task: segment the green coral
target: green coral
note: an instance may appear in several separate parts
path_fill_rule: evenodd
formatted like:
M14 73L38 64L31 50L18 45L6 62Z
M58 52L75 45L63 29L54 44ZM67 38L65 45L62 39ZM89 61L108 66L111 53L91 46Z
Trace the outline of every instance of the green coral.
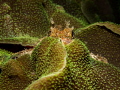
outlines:
M109 0L51 0L55 3L59 5L63 6L67 13L71 14L71 15L80 19L80 20L84 20L85 22L94 23L100 21L111 21L116 23L120 23L119 18L120 20L120 9L119 11L120 6L119 2L120 2L119 0L115 1Z
M103 26L115 33L120 35L120 29L119 31L120 25L118 24L116 24L112 22L99 22L94 24L97 24L95 25Z
M79 29L75 31L75 38L77 38L84 42L92 53L97 54L103 56L108 59L108 63L112 64L118 67L120 67L119 59L120 57L119 52L120 54L120 38L119 34L120 30L119 31L120 26L109 22L103 22L99 23L96 23L83 28Z
M8 52L7 50L0 49L0 90L34 90L94 90L101 90L99 89L105 90L109 89L118 90L120 89L120 68L119 70L120 65L119 61L120 41L119 37L120 33L120 25L115 24L110 22L100 22L84 27L88 24L87 20L92 23L92 22L109 20L110 21L119 21L115 19L119 16L117 6L115 8L111 8L115 5L109 0L104 0L104 2L101 0L91 2L90 0L30 0L13 0L15 1L7 0L5 1L1 0L0 3L0 43L9 44L18 44L28 47L33 47L30 49L22 50L22 51L15 53ZM71 40L70 44L64 45L62 40L60 38L46 37L47 33L50 28L50 18L52 18L56 25L61 25L64 29L65 25L65 21L70 21L70 27L74 26L75 39ZM108 59L108 64L93 59L90 55L91 52L97 55L103 56ZM107 9L101 11L100 9L105 7L101 6L101 2L106 5ZM109 12L103 12L107 10ZM114 2L119 2L118 0ZM113 13L111 12L113 9ZM116 17L114 17L116 13ZM107 15L110 14L110 16Z
M119 79L120 81L119 75L120 77L120 71L116 68L111 65L98 62L94 60L89 56L89 52L86 46L80 41L76 39L69 44L65 46L67 54L67 58L65 59L66 63L64 64L62 69L60 71L40 77L39 79L35 81L26 88L25 90L34 90L32 89L39 90L62 90L60 89L67 90L78 90L82 89L86 90L99 89L120 89L119 84L120 84ZM114 87L110 84L114 84L116 86ZM43 71L42 69L41 73ZM110 72L107 71L111 70L110 71ZM114 80L114 83L113 82Z
M17 37L15 36L19 37L21 35L27 35L35 37L39 37L40 38L46 35L47 35L48 29L49 31L50 24L48 19L48 15L47 15L45 10L43 6L42 5L42 1L36 0L36 2L34 2L34 0L29 1L27 0L18 0L14 2L10 1L6 1L5 4L11 8L11 9L10 11L8 7L9 13L6 12L6 13L3 12L1 16L0 14L0 21L1 23L0 28L1 26L0 31L0 38ZM1 2L1 6L0 8L3 9L4 9L2 3L3 3L4 5L4 1Z
M0 49L0 64L7 62L10 58L12 54L12 53L2 49Z
M50 37L43 39L39 44L34 50L32 54L32 58L33 62L36 62L36 71L38 76L40 76L44 74L44 75L58 71L63 65L64 64L64 60L66 56L66 52L64 47L63 46L63 45L60 40L61 39L57 39Z
M32 62L30 60L30 55L28 54L26 54L16 59L10 59L5 63L1 65L0 66L0 71L1 69L0 76L0 90L6 90L8 89L13 90L17 90L15 89L19 90L22 90L29 85L32 81L33 80L35 80L37 78L34 72L34 70Z
M34 46L35 45L40 41L39 38L35 37L31 37L28 35L23 35L25 36L22 35L18 37L8 38L3 38L5 39L0 38L0 43L13 44L21 44L23 46Z
M62 25L64 29L65 25L65 20L68 21L70 21L70 25L71 23L70 27L73 26L74 26L75 29L80 28L81 28L87 25L84 21L78 19L64 12L58 10L58 11L55 12L52 16L53 19L56 25Z
M66 90L75 89L77 86L76 86L79 81L80 81L82 80L77 80L75 79L77 75L75 74L79 72L77 71L76 73L76 69L78 70L79 68L78 69L78 64L82 63L83 62L87 62L83 60L88 57L89 54L87 53L89 52L82 42L78 40L73 40L70 44L65 46L67 54L67 58L66 58L62 61L65 62L63 66L61 68L63 69L56 71L58 72L55 72L51 74L51 73L45 76L40 77L39 79L35 81L25 89L28 90L33 90L31 89L39 90L41 89L46 90L44 89L49 90L57 90L55 89L59 90L61 89ZM56 59L54 63L57 62ZM78 85L79 89L80 87L80 85ZM43 71L42 69L41 73ZM72 69L74 69L75 67L75 70ZM52 69L54 69L53 67ZM74 87L75 85L76 87ZM74 82L76 83L73 83Z
M73 16L79 19L80 20L81 20L87 24L88 24L88 22L86 18L82 12L80 2L82 1L80 0L79 1L78 3L76 0L59 0L55 1L57 0L52 0L55 4L60 5L65 9L66 13L68 13Z
M88 48L86 47L84 43L77 39L72 40L70 44L64 45L63 43L59 38L47 37L46 37L33 49L32 54L25 54L20 57L16 59L11 59L8 61L3 65L1 65L1 69L2 71L0 75L0 87L2 90L6 90L6 88L8 88L12 90L18 89L19 90L23 89L22 90L26 88L26 90L53 90L61 90L59 89L68 90L76 90L83 89L87 90L98 89L120 89L120 85L119 87L120 81L120 70L112 65L103 63L98 61L96 61L90 57ZM8 85L7 86L7 87L4 86ZM112 86L114 85L115 87Z
M44 8L45 9L47 14L48 14L49 18L52 16L57 9L55 4L50 1L52 0L44 0L46 1L42 2L42 4Z
M99 62L94 61L89 55L89 52L87 48L81 41L77 40L75 40L75 41L66 47L67 49L68 47L67 51L68 55L68 59L67 62L68 60L69 71L70 71L68 75L70 74L71 75L67 77L71 77L72 80L68 81L71 85L71 88L75 87L74 88L74 90L85 89L83 90L102 89L106 89L111 88L111 85L108 85L113 82L114 79L115 81L114 85L116 85L116 87L112 87L113 89L117 89L120 88L119 85L120 82L117 82L118 79L118 81L120 80L119 75L120 75L120 71L112 66L111 65L107 65ZM104 70L107 71L111 70L112 68L112 71L108 73L107 72L105 73ZM110 73L113 74L114 76L114 78L111 78L112 75L110 75ZM73 82L75 82L74 86L72 86ZM104 76L102 75L106 74L106 76ZM102 84L105 83L106 83L106 85ZM102 80L101 81L101 82L98 81ZM117 72L117 76L116 74ZM106 67L108 68L105 68Z

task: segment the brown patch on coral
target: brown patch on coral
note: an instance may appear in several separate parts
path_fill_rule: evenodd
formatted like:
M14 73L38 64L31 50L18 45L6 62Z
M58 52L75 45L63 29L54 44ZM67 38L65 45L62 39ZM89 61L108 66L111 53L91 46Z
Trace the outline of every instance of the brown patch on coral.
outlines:
M103 26L104 26L113 32L120 35L120 25L112 23L113 22L98 22L100 23L96 23L96 25Z
M11 59L11 61L10 59L7 63L6 62L4 66L1 66L2 71L0 75L0 83L1 81L0 85L0 89L3 90L23 90L27 85L31 83L31 81L27 75L26 74L25 70L22 68L24 68L20 62L16 60Z
M98 23L97 23L81 29L80 31L76 32L75 37L80 39L81 41L86 42L86 44L90 51L96 55L97 54L98 54L106 58L107 58L108 62L111 64L115 65L116 67L120 67L120 62L119 64L120 60L119 60L120 58L120 54L119 56L120 50L120 36L118 32L116 35L112 29L112 27L113 25L116 29L116 31L119 31L119 27L117 28L115 24L110 24L110 23L103 25L105 24L98 25ZM119 26L118 24L117 26ZM111 27L109 27L110 25Z
M90 53L90 56L94 59L98 61L100 61L104 63L108 63L108 60L104 57L97 54L98 55L96 55L92 53Z
M15 59L20 57L26 54L31 54L33 50L33 48L28 48L30 49L25 49L21 51L14 53L12 59Z

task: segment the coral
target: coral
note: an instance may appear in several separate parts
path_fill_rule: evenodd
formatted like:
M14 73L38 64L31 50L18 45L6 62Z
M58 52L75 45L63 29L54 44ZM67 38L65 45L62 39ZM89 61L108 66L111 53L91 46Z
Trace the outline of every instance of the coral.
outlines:
M90 23L94 23L100 21L114 21L114 17L113 12L108 0L103 0L105 1L100 0L96 1L97 0L90 1L92 0L82 0L81 3L81 8L83 13L86 17Z
M119 0L115 1L109 0L91 0L93 1L89 0L51 0L55 3L64 7L65 11L75 17L79 18L79 19L84 21L85 22L94 23L100 21L110 21L116 23L120 23L119 18L120 20L120 9L119 11L120 6L120 2Z
M27 70L27 68L28 68L32 67L28 64L30 63L28 62L30 57L28 56L30 55L24 55L26 56L22 56L21 59L22 60L19 60L11 59L4 64L2 64L0 70L1 68L0 79L0 90L8 90L6 89L13 90L17 90L15 89L19 90L23 90L26 86L30 84L31 80L31 78L27 76L27 71L28 73L30 69ZM22 62L20 61L23 60Z
M96 54L98 55L96 55L92 53L90 53L90 56L94 59L98 61L105 62L103 63L108 63L108 61L105 57L101 57L103 56Z
M12 54L12 53L2 49L0 49L0 65L8 61L10 58Z
M86 18L82 12L81 7L81 5L77 3L80 3L82 1L80 0L78 1L80 2L76 2L76 0L59 0L55 1L57 0L51 0L58 5L60 5L64 8L66 12L75 17L79 19L80 20L81 20L86 24L88 24L88 22Z
M36 62L36 72L38 76L40 76L44 74L44 75L58 71L63 65L64 64L64 60L66 56L65 48L63 46L60 40L61 39L57 39L50 37L43 39L39 44L34 50L32 54L32 58L33 62ZM46 63L47 62L49 63Z
M120 88L119 85L120 82L117 82L118 79L118 81L120 80L119 75L120 75L120 71L112 66L110 65L97 62L91 59L91 57L89 57L89 52L87 48L82 42L78 40L75 40L67 46L66 47L68 55L68 60L67 58L69 69L70 73L71 73L68 79L69 80L70 76L72 80L68 81L69 83L70 81L71 87L71 88L74 87L74 90L85 89L85 90L98 89L106 89L111 88L116 89ZM112 86L108 83L112 83L114 79L115 81L114 85L116 85L116 87L110 87ZM103 73L105 69L105 72L111 70L112 68L113 72L111 71L110 73ZM114 75L112 79L111 76L113 76L109 74L111 73L112 74ZM75 82L74 86L72 86L73 82ZM102 83L106 83L105 85ZM117 72L117 76L116 74ZM68 74L66 74L68 75L70 74ZM106 74L106 76L104 75ZM99 68L100 67L102 68ZM108 68L105 68L106 67Z
M46 35L48 31L50 26L48 18L48 15L47 15L45 10L43 6L42 5L42 1L36 0L36 2L33 1L35 0L29 0L31 1L26 0L22 0L20 1L16 0L14 1L15 2L7 0L9 1L4 2L6 1L1 1L1 5L0 8L1 8L0 10L2 10L4 11L1 11L0 20L0 24L1 22L0 27L1 27L0 30L0 38L6 38L17 37L15 36L19 37L21 35L27 35L35 37L39 37L40 38L44 36L46 36ZM6 5L6 9L5 7Z
M75 38L78 38L85 43L86 43L86 44L90 51L96 55L97 55L97 54L102 56L106 58L110 64L112 64L116 66L116 67L120 67L119 59L120 57L119 52L120 54L120 41L119 37L120 39L119 33L120 29L119 31L120 26L112 23L106 22L101 23L103 22L99 23L97 23L90 25L87 27L79 29L75 31Z
M85 45L80 41L76 39L69 44L68 44L65 46L67 54L67 58L63 60L67 62L62 66L60 71L58 70L57 72L51 73L50 73L45 76L40 77L39 79L35 81L26 88L25 90L34 90L32 89L39 90L57 90L55 89L59 90L63 89L64 90L78 90L83 89L87 90L96 89L119 89L120 87L119 88L120 81L119 83L120 77L119 79L120 73L120 71L114 67L108 64L104 64L104 63L97 62L89 57L89 52ZM45 71L42 68L41 72ZM110 72L106 72L109 71L110 69ZM53 68L52 68L53 70L55 69ZM112 85L113 83L114 85L114 86ZM114 80L114 84L113 82ZM111 78L112 77L114 78Z
M55 4L50 1L52 0L46 0L42 2L42 4L44 8L45 9L47 14L48 14L49 18L51 18L51 17L54 13L55 12L57 11L56 5Z
M11 38L0 38L0 43L3 44L1 43L12 44L21 44L23 46L33 46L37 45L38 42L39 44L40 39L36 37L31 37L28 35L24 35L20 36Z
M72 27L73 25L75 29L78 28L84 27L86 25L83 21L76 18L64 12L58 11L56 11L51 18L53 18L54 22L55 20L56 25L62 25L63 28L65 28L65 24L62 22L65 22L65 20L68 21L70 21L71 25L70 24L70 28L72 24Z
M120 25L109 22L98 22L87 26L89 21L90 23L98 21L104 21L108 20L117 22L116 18L119 16L118 6L110 0L95 0L89 1L91 0L12 0L0 0L0 90L62 90L120 90L120 65L119 61L120 55L119 56L120 50ZM106 8L105 10L99 10L104 8ZM113 8L114 4L117 7ZM101 5L101 1L102 2L104 6ZM51 27L49 26L51 21ZM118 0L114 2L119 2ZM47 36L48 32L50 34Z
M73 76L77 73L79 73L75 71L77 70L74 71L73 69L75 68L76 69L80 69L76 67L78 67L78 62L79 64L83 62L84 62L84 58L87 58L88 52L87 48L85 47L83 43L78 40L74 40L69 44L68 44L65 46L66 50L65 50L67 53L67 57L61 62L66 62L63 66L62 64L61 70L58 70L58 71L51 74L49 74L45 76L40 77L39 79L35 81L30 85L26 88L26 90L30 90L34 89L38 90L43 89L50 90L54 89L53 90L57 89L58 90L60 89L67 90L80 88L80 84L77 86L76 86L79 81L80 81L82 80L78 80L77 81L76 76L75 77ZM57 62L56 59L54 63ZM52 69L54 69L53 67ZM76 73L73 73L75 72L76 72ZM73 83L74 82L76 83Z
M2 90L6 90L6 88L8 88L12 90L22 90L26 88L26 90L46 90L57 90L55 89L60 90L60 89L67 90L74 90L85 89L89 90L94 89L120 89L119 85L120 83L120 70L112 65L96 61L90 57L88 48L86 47L84 43L77 39L73 39L69 44L64 45L63 41L59 40L61 39L57 37L56 38L52 37L47 37L43 39L42 39L38 45L33 49L32 54L30 53L26 53L19 57L15 59L11 59L1 66L1 74L0 78L1 84L0 82L0 87ZM7 86L7 87L4 86L8 85Z
M95 25L103 26L107 28L113 32L120 35L120 29L119 31L120 25L118 24L117 24L110 22L99 22L94 24L97 24Z

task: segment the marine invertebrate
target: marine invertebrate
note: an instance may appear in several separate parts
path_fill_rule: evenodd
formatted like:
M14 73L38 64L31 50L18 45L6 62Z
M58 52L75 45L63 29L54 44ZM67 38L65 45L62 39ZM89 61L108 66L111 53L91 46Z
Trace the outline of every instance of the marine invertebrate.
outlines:
M120 23L119 18L120 20L120 10L119 12L120 3L119 5L120 1L119 0L115 1L107 0L91 0L93 1L89 0L61 0L63 1L59 0L51 0L55 3L59 5L63 6L67 13L71 14L71 15L80 19L86 22L93 23L103 21L110 21L116 23Z
M51 18L51 17L54 13L55 12L57 11L56 5L54 3L53 4L51 0L44 0L42 3L42 5L46 11L46 13L47 13L49 18Z
M36 70L36 74L39 76L43 75L41 74L47 75L48 73L52 73L57 71L61 68L64 63L64 60L66 56L65 48L63 46L60 40L61 39L51 38L53 37L50 37L43 39L39 44L34 50L32 54L32 61L35 62ZM49 63L46 63L47 62Z
M96 55L92 53L90 53L90 55L93 59L104 62L104 63L108 63L108 60L106 58L99 55L98 54Z
M40 38L46 35L48 31L50 26L48 18L48 15L47 15L45 10L43 6L42 5L42 1L39 1L37 0L35 3L34 0L29 1L29 4L25 4L28 3L28 0L14 1L15 2L11 1L7 0L9 1L4 2L6 1L1 1L0 0L1 4L0 10L2 10L4 11L1 11L0 20L1 24L0 25L1 29L0 27L0 38L9 38L18 37L22 35L25 36L23 35L28 35L34 37L38 37ZM39 7L38 5L39 3ZM5 7L7 8L4 8Z
M89 90L94 89L119 89L120 87L119 88L120 81L119 83L120 77L119 79L120 73L120 71L116 68L108 64L101 63L94 60L90 58L88 49L86 47L82 42L77 39L76 39L71 42L71 43L66 45L65 47L67 54L67 58L64 59L63 62L67 62L63 64L60 69L54 72L49 72L48 74L44 74L46 72L42 69L38 71L41 72L45 72L39 78L39 79L30 84L25 90L32 90L34 89L39 90L43 89L50 90L50 89L54 90L58 89L57 90L63 89L64 90L74 90L85 89ZM115 80L114 83L115 87L114 87L111 85L113 81L114 80ZM47 70L52 69L54 70L54 68L50 68ZM112 78L111 79L112 73L114 78ZM109 73L106 71L110 70L110 72ZM54 63L58 61L54 61L53 63L54 65ZM43 60L47 61L44 59L43 59ZM52 62L47 62L50 63ZM105 85L103 84L106 83ZM46 38L45 40L47 40ZM40 50L39 48L38 50ZM52 59L54 60L54 58ZM117 76L116 74L117 72ZM107 79L107 83L106 81ZM56 65L55 66L56 68Z
M73 25L75 29L78 28L80 28L86 26L87 24L83 22L83 21L76 18L69 14L65 12L63 12L59 10L55 12L54 13L51 18L53 18L56 23L56 25L62 25L62 26L64 29L66 25L64 24L66 23L62 23L66 20L66 21L70 21L71 25L70 24L70 28L72 24L72 27Z
M93 60L97 58L92 59L88 50L84 43L77 39L73 39L69 44L64 44L66 45L62 47L65 47L64 52L66 52L67 57L65 56L63 54L63 57L66 57L62 62L67 62L63 64L59 68L59 70L54 71L54 68L49 68L47 69L49 72L49 69L53 71L52 73L50 72L48 73L45 69L45 71L42 69L38 69L40 70L36 72L40 72L39 79L30 84L26 89L26 90L30 90L34 89L39 90L44 89L48 90L53 89L53 90L58 89L56 90L62 89L69 90L73 89L71 90L88 89L86 90L96 89L119 89L120 71L115 67L111 65L103 63ZM51 37L47 38L43 39L43 42L41 42L36 48L34 53L33 51L33 60L40 60L40 62L43 60L45 60L43 63L41 63L39 64L43 64L47 59L46 57L46 59L42 58L43 59L36 58L36 57L36 55L40 55L38 57L43 57L45 53L40 49L44 49L40 46L45 45L42 43L46 41L45 46L47 45L49 48L50 44L48 44L49 40L49 38L54 42L55 38L57 40L58 38L60 36L54 33L58 33L58 29L57 31L55 27L56 32L51 32L55 35L54 38ZM114 85L117 87L113 87L109 84L113 82L113 79L115 80ZM49 57L50 57L48 54L48 62L44 65L51 63L51 61L49 61ZM108 73L104 73L111 69L114 70ZM114 77L115 78L111 78L110 79L112 72ZM41 68L41 65L38 65L36 66ZM58 61L54 61L53 64L56 62ZM50 47L50 49L48 51L52 49ZM52 59L56 59L56 57ZM44 48L45 50L47 49L45 48ZM62 50L61 48L60 52ZM44 68L46 69L48 67ZM115 74L116 72L117 74L117 75ZM41 52L41 54L39 53L40 52ZM108 82L105 81L107 80ZM106 83L105 85L103 84ZM62 38L61 36L60 38ZM49 53L51 53L50 51ZM51 43L52 45L52 42ZM55 66L56 68L56 65ZM102 68L99 68L100 67Z
M91 24L93 25L83 28L81 28L85 25L82 21L77 19L70 15L65 12L57 10L54 11L54 6L51 2L43 0L37 0L35 3L33 0L27 0L21 1L17 0L16 2L9 2L5 3L7 4L5 14L5 20L6 24L2 23L7 28L4 28L6 33L6 30L13 30L12 37L6 34L11 33L9 32L4 34L5 37L1 38L0 41L2 43L10 45L11 44L13 45L18 44L23 47L22 51L16 52L9 55L7 51L0 50L0 54L2 51L2 62L0 65L0 90L8 90L6 89L14 90L43 90L62 90L60 89L67 90L81 90L79 89L88 90L94 90L92 89L98 90L100 89L105 90L109 89L120 90L120 72L119 68L116 68L114 64L105 63L94 60L99 58L91 58L89 49L88 44L83 44L84 40L80 39L75 39L81 37L86 38L86 35L90 34L92 38L93 33L97 33L95 39L99 37L105 33L110 31L116 35L114 40L119 37L119 33L118 26L113 24L103 23ZM52 21L52 25L50 29L51 30L50 37L40 38L45 35L46 31L48 31L49 21L45 20L51 17L56 21ZM39 31L39 27L37 32L31 32L37 30L33 28L34 30L26 31L26 27L30 25L30 28L36 24L35 28L40 26L38 26L39 23L43 32ZM75 29L79 27L82 31L74 30L76 34L75 33L76 38L73 40L73 29ZM12 15L6 12L9 11L9 5L12 12ZM17 16L19 17L14 17L18 11L18 14L20 10L21 14ZM19 24L13 24L17 19ZM32 13L31 10L36 10L37 7L37 11L34 12L36 13ZM42 21L37 23L36 20L40 20L42 17ZM16 37L17 30L21 32L20 34L17 33L18 36ZM17 29L9 28L13 25ZM28 21L28 23L24 23L24 19ZM46 24L48 25L45 30L44 27ZM102 42L102 44L106 45L106 42ZM18 10L13 6L17 7L19 6ZM46 17L48 13L50 17ZM117 43L119 43L119 39L117 39ZM113 51L119 46L116 46ZM41 17L36 19L39 15ZM98 54L104 56L105 58L104 54ZM44 20L43 16L46 15ZM26 4L29 1L28 6ZM67 20L64 24L64 20ZM7 57L4 58L5 54ZM33 23L29 22L31 20ZM40 35L44 33L41 37ZM28 12L25 11L28 9ZM18 19L21 17L21 20ZM114 36L111 36L110 39ZM71 21L71 26L70 24ZM95 48L97 47L92 47Z
M37 45L38 42L39 44L40 39L36 37L32 37L28 35L21 35L21 36L10 38L0 38L0 43L3 44L21 44L23 46L33 46Z
M78 38L85 43L86 43L86 44L90 51L96 55L97 54L98 54L106 58L107 58L108 62L111 64L115 65L116 67L120 67L119 59L120 57L119 52L120 54L120 38L119 40L120 36L119 37L120 28L119 30L120 26L110 22L99 22L101 23L96 23L88 26L84 28L79 29L74 32L75 33L74 37L77 38Z
M105 1L99 0L101 1L97 0L99 1L93 0L94 1L86 0L82 0L80 4L81 5L81 9L83 13L89 22L92 23L103 21L114 21L114 17L112 9L110 4L108 0L103 0ZM101 6L103 5L106 7Z
M73 64L82 62L82 60L80 62L77 62L77 59L78 61L80 57L82 59L82 55L83 57L87 57L87 53L86 51L84 52L85 47L83 50L81 43L82 45L82 43L78 41L80 40L75 40L73 41L69 44L67 44L65 52L67 53L67 57L61 62L66 62L62 65L61 70L57 70L57 72L51 73L48 74L48 75L40 77L39 79L35 81L29 86L27 86L29 87L25 89L28 90L32 90L33 88L37 90L38 89L48 89L46 90L53 89L63 89L61 88L68 89L75 89L77 86L75 84L72 88L73 81L72 83L72 80L74 80L73 74L74 70L71 69L74 67L74 68L76 67L77 69L77 65L74 66ZM76 81L75 79L76 84L80 81ZM77 45L77 47L76 47L72 47L74 46L75 43L75 46ZM82 48L78 50L76 49L80 48L80 47ZM72 51L75 54L71 54ZM53 68L52 68L50 69L55 69ZM79 84L78 87L80 87ZM74 86L75 86L76 86L75 88ZM76 51L77 50L77 53ZM72 73L71 71L72 70Z
M54 3L58 5L60 5L64 8L66 12L73 16L77 18L81 21L85 23L84 24L88 25L88 22L86 18L81 9L81 5L80 4L81 0L80 1L72 0L59 0L55 1L57 0L52 0L53 2Z
M77 39L72 40L69 44L64 45L58 37L57 38L51 37L46 37L35 47L31 55L26 54L20 57L19 57L15 60L9 60L6 64L2 66L2 72L0 78L1 82L2 82L0 86L4 90L6 89L5 85L9 86L7 87L13 90L17 88L18 90L27 87L26 90L30 90L37 89L35 90L48 89L46 90L53 89L66 89L64 90L71 89L75 90L84 89L90 90L93 89L119 89L120 80L119 75L120 77L120 72L118 69L111 65L98 62L92 59L89 54L89 50L87 48L84 43ZM18 85L14 82L19 79L19 85ZM111 84L114 79L114 83L115 87L111 86ZM11 85L8 81L9 81L14 84ZM13 70L17 70L14 73ZM4 77L10 77L8 78L4 79L6 78ZM23 81L27 81L25 82L23 84ZM9 70L6 69L9 67ZM110 69L110 72L106 72L109 71ZM30 82L33 81L34 79L34 82ZM23 85L22 86L22 87L19 86ZM106 83L105 85L103 84ZM29 85L28 87L26 86Z
M12 53L2 49L0 49L0 65L3 63L7 62L10 58L12 54Z
M26 74L23 68L19 63L17 60L10 60L5 64L3 64L5 65L1 67L1 71L2 71L0 75L0 88L1 90L5 90L9 89L14 90L19 89L17 90L23 89L29 85L31 81L31 79L26 75L27 71L26 70Z

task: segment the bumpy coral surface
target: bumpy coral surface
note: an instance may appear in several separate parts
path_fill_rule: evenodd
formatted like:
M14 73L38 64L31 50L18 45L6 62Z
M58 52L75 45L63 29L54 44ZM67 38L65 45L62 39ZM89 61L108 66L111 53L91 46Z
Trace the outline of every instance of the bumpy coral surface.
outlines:
M110 22L96 22L99 21L107 21L120 22L115 18L119 18L120 12L118 11L119 5L114 3L110 0L94 0L91 3L91 0L12 0L1 0L0 3L0 90L120 90L120 44L120 25ZM104 9L105 7L100 5L101 3L107 7ZM98 23L87 25L94 22ZM51 26L49 25L51 21Z
M26 54L16 59L17 60L12 59L7 62L6 63L1 65L1 71L2 69L1 76L1 86L0 84L1 90L6 90L6 88L8 88L12 90L16 90L16 89L20 90L25 88L27 86L26 90L62 90L60 89L67 90L77 90L84 89L88 90L95 89L112 89L116 90L120 89L120 85L119 87L120 81L120 72L118 69L111 65L96 61L90 57L89 52L87 48L84 43L77 39L72 40L69 44L65 45L62 42L59 38L47 37L42 40L35 48L32 52L31 56L28 54ZM18 84L16 83L17 79L19 81ZM4 86L8 85L7 86L7 87Z
M15 0L13 1L9 0L3 1L5 0L1 0L0 3L0 24L1 22L0 27L1 27L0 30L0 38L17 37L21 35L28 35L36 37L40 37L39 38L46 35L49 27L49 23L47 15L44 8L42 4L42 1L36 0L36 2L33 0L27 1L29 0Z
M120 88L119 84L120 84L119 80L120 80L119 75L120 77L120 71L116 68L111 65L98 62L90 58L88 49L86 47L82 42L76 39L69 44L68 43L62 51L62 49L55 53L58 54L59 52L59 55L57 56L58 59L62 58L61 59L62 64L60 66L57 64L56 63L60 61L56 59L57 61L54 60L56 57L52 57L53 58L51 59L47 59L51 57L48 54L48 58L45 59L41 59L42 57L44 58L44 54L41 58L36 58L38 59L37 62L42 62L40 63L36 63L40 65L37 65L36 68L38 73L40 73L39 75L39 79L35 81L26 88L26 90L62 90L60 89L67 90L78 90L82 89L87 90L96 89L114 89L116 90ZM40 48L42 44L37 46L38 48L39 46L38 50L42 51ZM46 59L51 60L47 63L43 62L45 61L48 60ZM60 55L60 51L62 53L64 50L64 53ZM47 40L48 40L47 38L42 41ZM40 69L38 71L38 67L42 69ZM67 58L66 56L65 51L67 54ZM112 77L112 74L114 78L110 78ZM54 65L54 68L51 66ZM109 72L107 71L112 70ZM64 59L62 59L63 56ZM44 65L44 66L42 65L43 63ZM49 66L46 65L50 64L49 65ZM44 69L41 68L44 67ZM53 39L55 38L50 38ZM38 55L40 54L35 54ZM58 40L57 38L56 40ZM44 49L46 49L45 47ZM52 53L51 51L50 53ZM45 60L43 61L41 60ZM107 79L107 83L106 81ZM114 84L113 82L114 80ZM114 85L112 85L113 83ZM115 85L115 87L113 86Z
M108 22L103 22L101 23L96 23L84 28L79 29L75 31L75 37L78 38L84 42L92 53L101 55L102 56L108 59L108 62L118 67L120 67L119 59L120 57L120 47L119 49L120 45L120 25L118 25Z

